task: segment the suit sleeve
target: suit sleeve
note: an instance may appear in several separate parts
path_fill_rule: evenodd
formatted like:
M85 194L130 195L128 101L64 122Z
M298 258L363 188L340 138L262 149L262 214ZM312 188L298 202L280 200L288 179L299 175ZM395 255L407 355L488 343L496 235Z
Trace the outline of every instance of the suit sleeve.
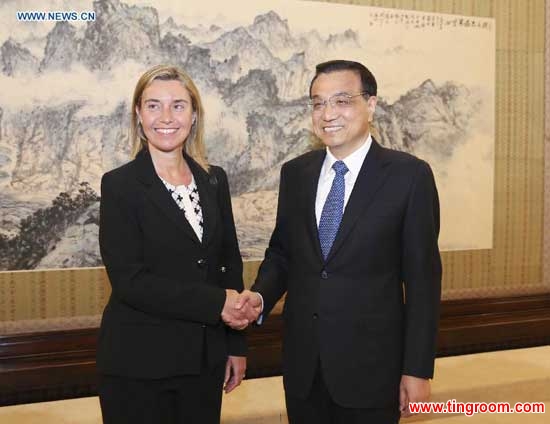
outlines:
M259 292L262 296L264 301L264 308L262 314L264 319L287 290L288 268L288 246L289 240L288 233L289 205L287 181L287 165L283 165L281 171L276 220L276 224L263 260L260 266L256 280L251 290Z
M431 378L433 374L436 346L436 338L438 329L441 288L442 267L438 245L438 238L440 225L439 206L439 200L433 174L428 164L422 161L417 167L411 190L403 227L403 250L402 254L403 274L405 293L405 328L403 374L424 378Z
M244 288L243 279L243 267L242 258L240 253L231 202L230 190L226 174L222 168L217 168L219 203L221 211L223 230L222 255L221 262L225 270L222 274L222 287L229 289L233 289L242 292ZM247 352L247 348L245 332L234 330L227 326L227 332L228 354L236 356L245 356Z
M154 274L143 261L143 244L140 225L136 216L136 206L123 195L127 193L120 189L110 174L105 174L101 183L100 221L99 238L101 255L112 286L112 295L133 308L158 317L195 321L214 325L219 322L225 299L225 290L199 282L182 282Z

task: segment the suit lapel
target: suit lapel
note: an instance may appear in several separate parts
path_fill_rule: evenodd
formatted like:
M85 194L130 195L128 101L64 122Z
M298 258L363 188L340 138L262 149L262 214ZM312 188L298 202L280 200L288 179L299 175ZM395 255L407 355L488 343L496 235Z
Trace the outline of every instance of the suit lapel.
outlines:
M178 206L160 179L157 175L149 152L144 149L140 152L136 158L136 162L138 169L138 179L145 187L146 194L153 203L181 230L189 237L200 245L200 242L191 226L185 217L184 213Z
M384 182L388 174L388 162L384 158L383 149L373 138L371 146L361 168L350 197L346 206L340 227L326 261L329 262L343 245L345 240L351 231L372 201L376 192Z
M313 248L320 261L323 262L323 258L319 240L317 222L315 208L316 198L319 178L322 166L326 156L326 149L316 151L308 165L304 169L304 180L303 178L306 207L306 215L308 232L310 236Z
M200 201L203 217L203 233L202 242L204 245L208 245L214 232L217 221L216 217L217 203L216 199L217 193L217 183L214 178L210 175L194 160L188 155L184 153L185 158L193 174L199 193Z

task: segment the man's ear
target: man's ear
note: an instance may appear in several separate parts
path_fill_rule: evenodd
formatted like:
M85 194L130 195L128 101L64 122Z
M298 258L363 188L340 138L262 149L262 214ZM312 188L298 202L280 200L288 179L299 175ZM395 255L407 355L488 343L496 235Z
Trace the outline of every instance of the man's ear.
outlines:
M377 97L375 96L370 96L367 101L368 105L369 116L368 119L370 123L371 121L372 123L374 114L376 107L377 101Z

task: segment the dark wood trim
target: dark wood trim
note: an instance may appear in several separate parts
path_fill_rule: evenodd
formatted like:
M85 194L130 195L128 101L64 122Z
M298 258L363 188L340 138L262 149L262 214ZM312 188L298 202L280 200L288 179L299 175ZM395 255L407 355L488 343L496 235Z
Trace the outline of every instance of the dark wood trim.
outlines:
M0 405L5 405L94 395L96 391L95 358L95 346L98 332L96 328L0 336ZM438 348L438 356L443 356L550 344L550 294L486 299L475 299L444 301L442 307ZM260 327L253 327L248 330L249 344L248 378L254 378L281 374L281 341L282 319L281 314L274 314Z
M76 330L57 331L5 336L0 336L0 405L7 405L87 396L96 393L95 351L98 329L80 329Z
M550 344L550 293L545 294L514 297L444 301L442 305L438 344L438 356L445 356Z

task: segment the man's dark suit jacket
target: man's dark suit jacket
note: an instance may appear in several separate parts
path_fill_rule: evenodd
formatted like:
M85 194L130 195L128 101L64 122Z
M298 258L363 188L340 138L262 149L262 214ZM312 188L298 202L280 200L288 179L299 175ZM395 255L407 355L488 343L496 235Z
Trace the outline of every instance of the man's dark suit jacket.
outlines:
M137 378L159 378L200 373L205 348L209 364L213 365L226 359L228 354L242 356L246 353L244 335L229 329L219 319L225 300L225 288L243 290L242 265L235 229L226 174L221 168L212 166L208 174L191 157L185 156L198 187L204 220L204 234L201 242L156 173L149 152L143 149L133 161L104 175L101 183L100 242L101 253L112 287L112 293L103 314L98 345L97 363L100 373Z
M315 214L315 202L319 176L326 153L322 150L306 153L282 166L276 226L255 284L251 289L261 293L264 299L264 315L268 314L280 297L287 292L284 308L283 374L285 390L293 396L304 398L308 395L319 359L326 384L334 400L343 407L362 408L395 406L399 398L399 385L402 374L428 378L432 377L435 353L435 342L438 324L441 276L441 264L437 241L439 230L439 209L438 196L432 172L428 164L408 154L383 148L373 140L346 207L339 231L326 261L322 258Z

